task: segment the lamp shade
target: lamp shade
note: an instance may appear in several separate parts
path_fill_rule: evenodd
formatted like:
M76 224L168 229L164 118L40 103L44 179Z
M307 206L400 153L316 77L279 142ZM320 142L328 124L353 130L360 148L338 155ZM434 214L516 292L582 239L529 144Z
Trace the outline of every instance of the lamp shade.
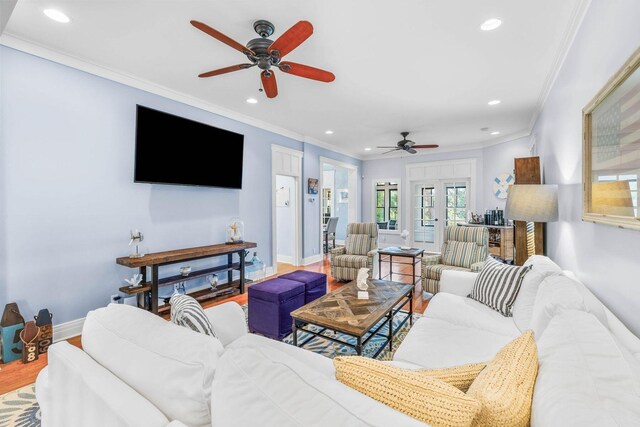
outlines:
M544 185L533 184L529 185L513 185L509 187L505 212L506 218L518 221L537 222L552 222L558 220L558 210L557 185Z

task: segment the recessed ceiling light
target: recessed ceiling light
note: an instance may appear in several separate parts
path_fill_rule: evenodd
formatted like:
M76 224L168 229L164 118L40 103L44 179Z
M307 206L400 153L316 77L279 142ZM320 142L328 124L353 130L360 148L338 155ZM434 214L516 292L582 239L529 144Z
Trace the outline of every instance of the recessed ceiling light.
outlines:
M502 23L502 21L498 18L492 18L483 22L480 27L482 31L490 31L495 29L499 27Z
M246 99L246 102L250 104L257 104L258 102L259 101L255 98L250 98Z
M332 135L334 132L331 130L327 130L326 129L325 134L330 135Z
M501 103L501 101L499 100L492 100L488 102L488 105L491 106L497 105Z
M367 151L371 151L373 149L369 147L367 147L363 150Z
M64 23L69 23L70 19L67 15L60 11L55 9L46 9L42 11L47 17L57 22Z
M498 131L494 131L489 133L491 134L489 135L498 135L501 133Z

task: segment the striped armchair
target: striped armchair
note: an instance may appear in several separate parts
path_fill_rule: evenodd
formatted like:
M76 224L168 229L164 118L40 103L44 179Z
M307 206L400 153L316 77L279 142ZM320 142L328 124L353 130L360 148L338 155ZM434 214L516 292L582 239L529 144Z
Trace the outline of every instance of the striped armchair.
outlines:
M442 272L444 270L480 271L488 255L488 230L484 227L455 226L446 227L440 255L425 256L422 260L421 273L422 291L434 294L439 291L439 284Z
M350 223L347 227L347 234L345 246L338 247L331 250L331 256L330 260L331 274L336 280L356 280L359 268L369 268L369 273L370 277L375 277L375 270L378 264L377 262L378 228L376 223Z

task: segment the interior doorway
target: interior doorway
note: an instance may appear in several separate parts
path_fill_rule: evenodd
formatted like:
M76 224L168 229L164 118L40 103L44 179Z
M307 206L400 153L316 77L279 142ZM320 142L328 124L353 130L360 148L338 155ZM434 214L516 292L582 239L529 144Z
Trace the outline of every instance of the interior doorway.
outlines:
M297 201L295 187L295 178L290 176L276 175L276 219L276 259L278 264L293 264L294 257L295 237L295 217L297 209Z
M320 163L321 176L320 181L321 196L320 211L320 222L319 226L321 238L321 253L327 254L332 247L343 245L346 238L347 225L352 222L357 222L358 213L357 170L356 166L322 157Z
M266 275L281 274L286 271L279 271L278 264L285 269L289 270L302 264L302 180L302 162L303 152L273 144L272 149L272 181L271 185L272 191L271 231L272 241L270 270Z

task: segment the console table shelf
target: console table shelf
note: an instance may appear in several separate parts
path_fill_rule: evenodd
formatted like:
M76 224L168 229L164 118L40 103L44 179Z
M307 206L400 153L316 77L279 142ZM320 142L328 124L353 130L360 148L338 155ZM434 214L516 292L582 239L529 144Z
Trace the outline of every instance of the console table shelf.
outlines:
M257 247L256 243L248 242L229 244L221 244L181 249L147 254L139 258L121 257L116 259L117 264L133 268L138 268L143 277L141 286L134 288L126 286L119 289L123 293L130 295L138 295L138 304L157 314L169 310L169 305L165 304L159 307L158 302L159 298L158 291L159 287L167 286L217 273L227 272L227 283L218 286L216 290L206 289L189 294L199 301L209 301L243 293L245 289L245 267L252 264L245 261L245 250ZM184 262L227 255L227 262L224 264L191 272L187 275L176 275L160 278L159 273L159 267ZM240 271L239 279L233 280L233 270ZM219 292L233 288L232 292L220 296ZM233 261L233 254L238 254L238 262ZM147 276L147 268L151 268L151 276Z

